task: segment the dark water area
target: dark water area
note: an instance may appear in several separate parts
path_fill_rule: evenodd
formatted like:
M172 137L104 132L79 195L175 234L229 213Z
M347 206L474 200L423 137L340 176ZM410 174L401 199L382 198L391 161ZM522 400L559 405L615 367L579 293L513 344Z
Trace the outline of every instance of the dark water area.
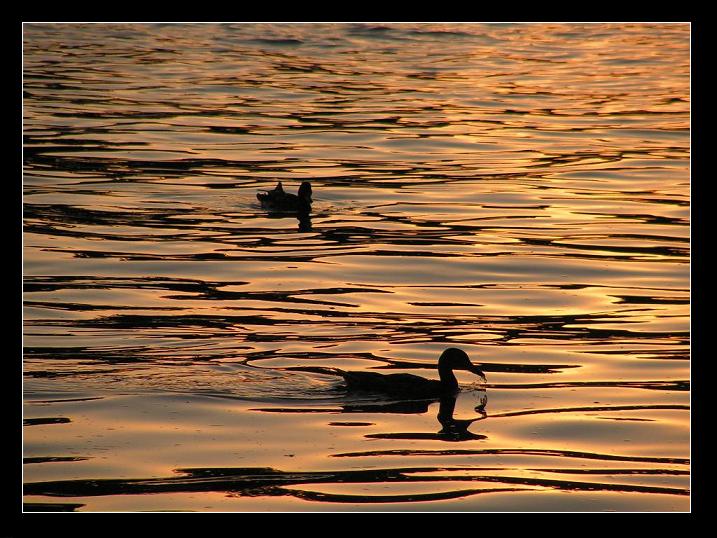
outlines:
M688 24L540 24L25 24L23 28L23 475L25 511L196 511L682 512L690 510L690 31ZM348 392L332 369L414 374L437 380L436 360L448 347L462 348L487 376L486 384L467 371L455 372L463 390L454 398L417 399ZM313 202L309 216L266 211L255 196L280 182L292 194L304 180L312 182Z

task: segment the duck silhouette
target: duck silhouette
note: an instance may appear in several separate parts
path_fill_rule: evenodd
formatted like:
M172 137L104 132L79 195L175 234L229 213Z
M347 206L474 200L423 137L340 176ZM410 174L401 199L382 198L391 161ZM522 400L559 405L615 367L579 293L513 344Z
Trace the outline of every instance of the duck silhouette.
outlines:
M282 182L278 182L274 190L257 193L257 198L264 209L276 212L293 212L303 214L307 214L311 211L312 195L312 190L310 182L305 181L300 184L297 195L285 192L283 188Z
M481 377L483 382L487 381L485 375L481 369L473 364L467 354L459 348L448 348L439 356L438 365L439 380L427 379L416 375L403 373L391 374L382 374L374 372L354 371L346 371L335 368L319 367L288 367L287 370L299 370L341 376L345 383L346 392L359 392L380 394L401 399L438 399L446 395L456 395L460 390L459 384L452 370L467 370Z
M438 365L439 380L430 380L411 374L381 374L373 372L358 372L346 371L341 373L346 383L346 387L349 392L357 391L376 392L393 396L420 398L434 398L449 394L456 394L460 389L453 370L467 370L480 376L485 383L486 378L482 370L473 364L466 353L458 348L448 348L439 356Z

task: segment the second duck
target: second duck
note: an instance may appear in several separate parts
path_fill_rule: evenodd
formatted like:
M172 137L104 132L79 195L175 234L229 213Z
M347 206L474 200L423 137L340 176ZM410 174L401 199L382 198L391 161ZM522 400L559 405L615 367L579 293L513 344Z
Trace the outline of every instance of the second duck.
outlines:
M300 184L297 195L285 192L281 182L278 182L276 187L272 191L261 192L257 193L257 197L263 208L271 211L282 212L292 212L308 214L311 210L312 196L312 188L310 182L305 181Z

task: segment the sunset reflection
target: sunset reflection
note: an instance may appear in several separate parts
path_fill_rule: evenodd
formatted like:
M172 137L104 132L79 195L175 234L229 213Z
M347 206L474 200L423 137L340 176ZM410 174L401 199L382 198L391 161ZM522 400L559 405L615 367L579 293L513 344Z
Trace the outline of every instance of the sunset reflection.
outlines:
M690 24L29 24L23 25L24 502L26 511L514 511L690 511ZM335 369L438 378L437 357L455 346L487 375L484 385L470 371L455 371L460 393L418 398L347 392ZM312 183L310 206L260 204L256 193L277 187L295 195L304 180Z

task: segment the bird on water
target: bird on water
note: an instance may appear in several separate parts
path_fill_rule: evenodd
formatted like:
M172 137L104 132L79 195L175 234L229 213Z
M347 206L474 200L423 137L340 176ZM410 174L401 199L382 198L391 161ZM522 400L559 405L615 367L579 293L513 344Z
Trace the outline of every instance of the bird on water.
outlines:
M312 197L312 190L310 182L306 181L301 183L297 195L285 192L281 182L278 182L276 187L272 191L261 192L257 193L257 197L263 208L271 211L286 212L308 213L311 209Z
M481 369L473 364L467 354L459 348L448 348L439 356L438 365L439 380L430 380L411 374L381 374L373 372L358 372L344 371L340 372L346 383L347 391L364 391L377 392L394 396L419 397L438 397L459 392L459 384L452 370L467 370L481 377L484 383L486 379Z
M439 356L438 365L439 380L426 379L416 375L403 373L389 374L382 374L374 372L354 371L346 371L335 368L317 367L290 367L286 369L307 371L340 376L344 379L347 392L373 392L395 397L410 399L434 399L457 394L460 390L458 382L452 370L467 370L481 377L482 382L486 383L486 377L482 370L471 362L467 354L459 348L448 348Z

